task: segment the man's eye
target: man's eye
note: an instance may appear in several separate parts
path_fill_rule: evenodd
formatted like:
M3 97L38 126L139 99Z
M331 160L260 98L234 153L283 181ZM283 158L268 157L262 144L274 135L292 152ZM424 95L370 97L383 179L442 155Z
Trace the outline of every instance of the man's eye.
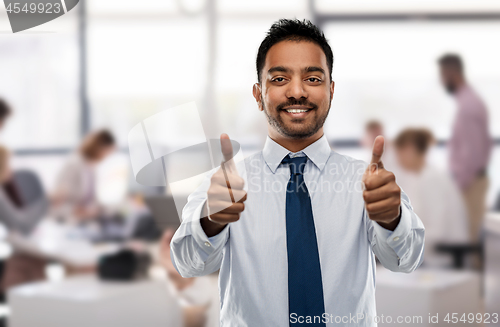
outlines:
M276 82L282 82L286 80L282 77L278 77L272 80Z
M317 78L313 77L306 79L310 82L320 82L321 80Z

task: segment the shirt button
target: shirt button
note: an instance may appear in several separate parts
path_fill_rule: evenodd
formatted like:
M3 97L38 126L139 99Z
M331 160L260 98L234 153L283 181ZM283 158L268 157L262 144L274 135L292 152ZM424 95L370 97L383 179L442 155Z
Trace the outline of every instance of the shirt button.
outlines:
M398 238L397 236L393 238L393 241L398 241L399 240L399 236Z
M210 247L211 245L208 241L204 243L205 246Z

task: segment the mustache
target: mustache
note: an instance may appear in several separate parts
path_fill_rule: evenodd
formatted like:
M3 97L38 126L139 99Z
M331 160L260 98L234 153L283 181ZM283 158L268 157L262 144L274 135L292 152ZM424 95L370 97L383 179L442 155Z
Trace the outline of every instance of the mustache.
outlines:
M285 107L297 105L300 106L305 106L310 108L313 109L313 110L318 108L319 107L315 104L311 102L306 99L298 99L300 100L294 99L289 99L289 100L283 103L279 104L276 108L278 110L283 110Z

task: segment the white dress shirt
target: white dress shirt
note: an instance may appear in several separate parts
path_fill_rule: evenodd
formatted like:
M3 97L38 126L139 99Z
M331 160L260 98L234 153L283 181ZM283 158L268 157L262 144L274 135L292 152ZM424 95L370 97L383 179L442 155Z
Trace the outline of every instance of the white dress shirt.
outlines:
M171 258L176 268L183 277L203 276L220 269L219 282L221 305L221 326L233 327L248 326L289 326L289 322L300 321L288 312L288 280L286 221L286 190L290 175L289 166L280 162L291 152L267 137L264 150L243 160L247 194L244 211L239 221L229 224L216 236L208 238L201 227L199 219L203 205L207 198L211 172L199 188L190 195L182 214L183 222L173 237L171 244ZM321 318L330 326L336 325L351 326L377 326L373 320L376 315L375 300L375 254L384 266L393 271L410 272L416 269L422 261L424 246L424 226L412 209L408 197L402 192L401 220L394 231L387 230L368 218L363 202L361 178L368 164L332 151L324 135L301 152L309 158L305 166L304 177L311 199L321 267L325 309L325 315Z

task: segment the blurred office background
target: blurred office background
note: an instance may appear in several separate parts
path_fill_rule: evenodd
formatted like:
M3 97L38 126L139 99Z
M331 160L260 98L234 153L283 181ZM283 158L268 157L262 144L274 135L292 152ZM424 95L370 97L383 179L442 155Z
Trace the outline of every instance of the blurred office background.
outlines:
M335 151L369 161L368 153L362 144L367 121L380 121L388 139L393 139L407 127L416 127L430 129L437 142L429 151L428 160L445 174L448 170L447 142L451 135L457 105L440 84L437 59L445 53L458 53L464 61L467 79L484 101L489 111L489 128L495 143L487 173L490 183L485 204L492 219L491 235L495 248L499 246L497 218L493 213L500 190L500 70L499 64L500 2L493 0L272 0L235 1L225 0L145 0L141 1L109 0L82 0L74 10L53 21L24 32L12 34L5 9L0 7L0 96L10 103L13 113L0 135L0 142L12 151L12 166L14 170L27 169L36 173L47 193L54 191L58 175L67 159L88 133L105 127L116 137L117 151L99 165L96 192L100 203L123 213L132 195L151 194L161 190L140 186L134 179L128 155L127 135L131 128L146 118L163 110L192 101L196 102L208 137L215 138L225 132L241 144L245 156L261 150L267 131L265 116L257 110L251 91L256 80L255 59L258 47L270 25L279 18L308 18L324 30L334 52L333 76L336 86L331 110L324 131ZM476 303L458 295L478 291L480 312L500 308L499 295L486 294L483 286L488 280L488 273L475 274L465 269L470 275L455 276L458 290L452 303ZM450 280L447 275L419 274L408 284L432 286ZM492 252L497 259L487 267L498 269L500 258L498 252ZM6 242L0 249L7 258L12 251ZM497 293L500 281L490 281ZM53 263L47 271L57 275ZM431 304L423 310L436 310ZM388 283L394 278L385 276ZM9 305L4 308L8 316Z

